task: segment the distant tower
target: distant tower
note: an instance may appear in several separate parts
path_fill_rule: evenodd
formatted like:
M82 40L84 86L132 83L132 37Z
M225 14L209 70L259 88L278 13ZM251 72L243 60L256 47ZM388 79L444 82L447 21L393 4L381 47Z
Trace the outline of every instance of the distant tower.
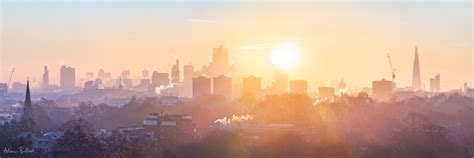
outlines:
M228 71L229 65L228 53L228 49L223 46L223 44L222 44L217 48L213 48L212 62L210 66L212 71L211 73L212 77L216 77L224 74Z
M345 82L344 83L344 78L341 78L341 80L338 87L339 90L344 89L346 89L347 86Z
M29 132L33 132L35 124L33 120L33 115L31 99L30 94L29 81L28 79L26 89L26 93L24 105L24 109L23 114L21 119L21 123L24 128L25 131Z
M307 81L305 80L290 80L289 85L289 91L290 93L301 94L306 94L307 92Z
M261 78L258 77L254 75L249 75L251 76L245 77L243 78L243 82L242 84L243 88L243 93L259 94L258 93L260 92L261 88Z
M45 64L44 68L44 72L42 78L43 76L43 84L42 82L43 89L46 89L49 85L49 72L47 67Z
M422 88L421 84L420 69L419 59L418 54L418 50L416 46L415 49L415 56L413 70L412 87L413 88L418 89L416 90L421 90Z
M144 79L148 79L149 77L149 71L145 69L142 71L142 78Z
M192 84L193 98L196 98L200 96L210 95L211 93L211 78L209 78L205 76L200 76L196 78L193 78L192 80Z
M289 72L285 70L277 69L276 71L275 69L274 80L274 87L277 92L286 92L288 88Z
M433 92L440 92L440 74L437 74L434 78L430 78L430 91Z
M75 68L68 66L61 66L60 71L60 85L61 89L66 90L73 90L75 87Z
M119 89L123 89L122 82L122 78L120 76L118 83L119 82L118 90Z
M182 88L183 88L181 96L190 97L192 97L192 80L194 76L194 69L193 65L189 64L190 65L184 65L183 68L183 83Z
M222 75L218 77L214 77L212 80L213 84L213 94L215 95L219 95L225 97L225 99L229 99L229 101L232 97L232 77L227 75Z
M176 60L176 61L175 65L172 66L171 75L171 79L172 83L176 83L175 84L180 82L180 75L179 64L179 60Z

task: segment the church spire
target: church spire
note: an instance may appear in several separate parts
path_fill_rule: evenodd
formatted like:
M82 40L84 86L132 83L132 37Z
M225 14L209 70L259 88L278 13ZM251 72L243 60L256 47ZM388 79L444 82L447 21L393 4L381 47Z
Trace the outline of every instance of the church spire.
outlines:
M30 91L29 84L29 80L27 80L26 90L25 101L25 108L28 103L31 108L31 100Z
M34 129L35 123L33 120L33 114L31 98L30 91L29 80L27 80L26 91L24 106L23 114L21 119L21 123L23 127L24 130L28 132L32 132L36 129Z

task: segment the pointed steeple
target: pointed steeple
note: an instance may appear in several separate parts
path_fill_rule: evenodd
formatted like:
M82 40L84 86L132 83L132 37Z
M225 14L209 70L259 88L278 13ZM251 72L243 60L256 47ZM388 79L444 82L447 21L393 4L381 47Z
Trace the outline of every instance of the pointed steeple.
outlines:
M35 127L35 123L33 119L33 112L31 98L30 93L29 80L27 80L26 92L25 97L24 107L22 116L21 120L21 124L22 124L24 130L28 132L32 132L35 130L34 125Z
M29 84L29 80L27 80L26 90L25 101L25 108L28 103L31 108L31 100L30 91Z
M413 88L419 90L421 90L421 85L420 68L418 52L418 49L416 45L415 48L415 53L413 69L412 87Z

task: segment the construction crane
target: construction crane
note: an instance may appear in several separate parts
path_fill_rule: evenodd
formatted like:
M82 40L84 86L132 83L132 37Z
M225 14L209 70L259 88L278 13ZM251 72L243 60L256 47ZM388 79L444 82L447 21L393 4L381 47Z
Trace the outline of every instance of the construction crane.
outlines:
M12 68L12 69L9 80L7 86L8 88L10 85L13 74L15 70L15 68Z
M393 68L390 56L389 52L387 55L391 71L392 77L391 75L392 79L392 82L393 86L392 87L392 91L394 89L395 83L394 81L396 77L395 71L397 71Z

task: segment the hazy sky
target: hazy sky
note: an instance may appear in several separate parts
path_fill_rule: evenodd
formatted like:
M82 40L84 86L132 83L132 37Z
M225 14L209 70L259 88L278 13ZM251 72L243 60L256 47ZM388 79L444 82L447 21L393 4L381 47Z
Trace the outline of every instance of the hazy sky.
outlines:
M429 88L429 78L440 72L442 90L458 88L465 82L474 85L473 26L473 5L471 1L446 2L440 1L397 2L343 1L336 2L322 1L290 2L221 2L217 1L195 2L171 2L143 1L139 2L106 0L98 1L10 1L1 1L0 42L0 82L7 82L12 67L16 68L13 81L24 81L27 76L39 83L44 65L49 65L51 82L58 83L60 65L68 65L76 67L77 81L85 76L86 72L97 72L100 67L111 72L116 77L122 69L130 69L134 78L141 75L142 69L165 71L169 72L174 59L179 58L182 63L191 63L199 68L211 59L212 49L222 43L229 48L231 59L236 65L238 74L257 74L264 77L264 82L270 82L272 78L272 67L268 55L272 47L289 41L297 44L301 51L300 65L291 72L291 78L308 79L311 88L324 85L330 80L335 87L343 76L349 86L362 88L370 86L372 80L384 78L390 79L390 70L386 53L391 54L393 64L397 71L397 85L404 87L411 85L411 79L415 44L419 49L422 82Z

